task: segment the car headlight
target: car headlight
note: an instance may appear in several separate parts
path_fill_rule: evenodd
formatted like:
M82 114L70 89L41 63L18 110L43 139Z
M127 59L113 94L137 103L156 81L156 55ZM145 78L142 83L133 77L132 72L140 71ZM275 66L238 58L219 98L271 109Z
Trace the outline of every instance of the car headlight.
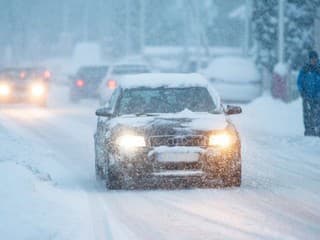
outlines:
M125 135L118 137L118 139L116 141L117 145L118 145L125 150L133 150L140 147L145 147L146 145L146 144L145 140L143 136L131 135L127 134L129 135Z
M235 138L231 133L227 132L220 132L222 133L213 134L210 136L209 137L209 143L207 143L211 146L216 146L224 148L228 148L230 146L235 142Z
M3 84L1 85L0 86L0 95L3 96L8 96L10 93L10 87L8 85L4 84Z
M45 87L41 84L34 84L33 86L32 84L31 91L32 96L39 97L43 95L44 95L45 91Z

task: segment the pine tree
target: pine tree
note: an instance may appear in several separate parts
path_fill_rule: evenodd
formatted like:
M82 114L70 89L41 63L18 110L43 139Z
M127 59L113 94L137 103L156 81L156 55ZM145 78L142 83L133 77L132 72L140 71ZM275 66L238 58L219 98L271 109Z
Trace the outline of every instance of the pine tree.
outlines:
M265 68L271 72L272 72L273 68L277 61L277 40L278 34L277 30L278 18L278 0L266 0L262 1L258 0L254 0L253 3L252 23L255 52L256 61L259 68Z
M308 51L314 48L314 23L316 15L316 10L319 5L320 7L320 0L287 0L286 7L286 11L285 38L286 46L285 53L287 62L290 64L291 68L296 70L300 68L304 64L305 58L307 55Z
M289 64L292 69L299 69L303 64L308 51L314 47L314 23L316 16L316 11L320 4L320 0L286 0L285 11L285 62ZM258 66L266 68L270 72L272 72L275 65L278 61L277 56L278 40L278 0L267 0L263 1L255 0L253 2L253 16L252 16L254 44L256 52L255 53L256 61Z

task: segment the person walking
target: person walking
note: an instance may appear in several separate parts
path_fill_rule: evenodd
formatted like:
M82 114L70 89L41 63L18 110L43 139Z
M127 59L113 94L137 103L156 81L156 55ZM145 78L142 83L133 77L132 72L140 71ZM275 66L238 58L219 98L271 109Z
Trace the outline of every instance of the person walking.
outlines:
M297 81L298 89L302 98L303 104L303 115L305 131L304 134L306 136L320 136L320 66L319 59L318 55L316 51L309 51L309 62L303 67L299 73Z

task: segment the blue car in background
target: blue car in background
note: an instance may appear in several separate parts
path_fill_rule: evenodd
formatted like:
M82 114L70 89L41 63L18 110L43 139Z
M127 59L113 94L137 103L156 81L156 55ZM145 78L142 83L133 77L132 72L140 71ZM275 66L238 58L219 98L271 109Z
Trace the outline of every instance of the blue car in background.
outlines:
M70 86L70 100L75 103L82 99L91 98L96 98L98 95L98 88L102 80L105 76L108 71L108 66L102 65L100 66L84 66L79 68L75 75L74 75L70 77L71 81Z

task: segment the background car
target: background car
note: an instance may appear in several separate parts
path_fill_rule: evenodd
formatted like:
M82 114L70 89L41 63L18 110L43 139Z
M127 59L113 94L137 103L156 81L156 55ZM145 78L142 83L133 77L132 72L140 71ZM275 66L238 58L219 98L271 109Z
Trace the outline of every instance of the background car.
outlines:
M43 107L47 106L48 91L51 75L50 71L40 67L33 67L31 68L7 68L0 71L0 102L29 102Z
M98 88L101 83L102 79L104 78L107 73L108 69L108 66L102 65L104 66L100 66L96 65L97 66L84 66L80 68L79 69L76 73L75 75L70 77L71 81L70 88L70 100L73 102L77 102L82 99L89 98L96 98L98 95Z
M120 63L122 64L118 64L111 66L106 76L103 80L99 88L99 100L101 105L104 105L109 99L112 93L119 83L122 78L127 75L136 74L146 73L150 73L151 71L148 65L143 64L125 63Z
M208 61L209 61L208 57L203 57L197 58L195 55L194 57L190 57L184 61L183 62L180 68L180 72L185 73L194 73L199 72L203 69L207 68L208 66Z
M241 107L221 107L219 97L202 76L197 74L141 74L126 76L114 92L107 107L100 108L96 112L98 119L97 129L95 135L95 165L97 178L106 179L106 186L111 189L130 188L141 187L145 188L161 186L169 187L176 186L241 186L241 147L239 134L231 121L226 119L225 115L230 114L241 113Z
M206 69L202 71L203 75L207 77L210 81L215 89L220 93L221 99L225 102L236 102L238 103L249 102L258 97L262 95L262 82L258 71L254 63L251 59L240 57L232 57L226 56L224 57L220 57L213 60ZM232 71L229 70L232 68Z

